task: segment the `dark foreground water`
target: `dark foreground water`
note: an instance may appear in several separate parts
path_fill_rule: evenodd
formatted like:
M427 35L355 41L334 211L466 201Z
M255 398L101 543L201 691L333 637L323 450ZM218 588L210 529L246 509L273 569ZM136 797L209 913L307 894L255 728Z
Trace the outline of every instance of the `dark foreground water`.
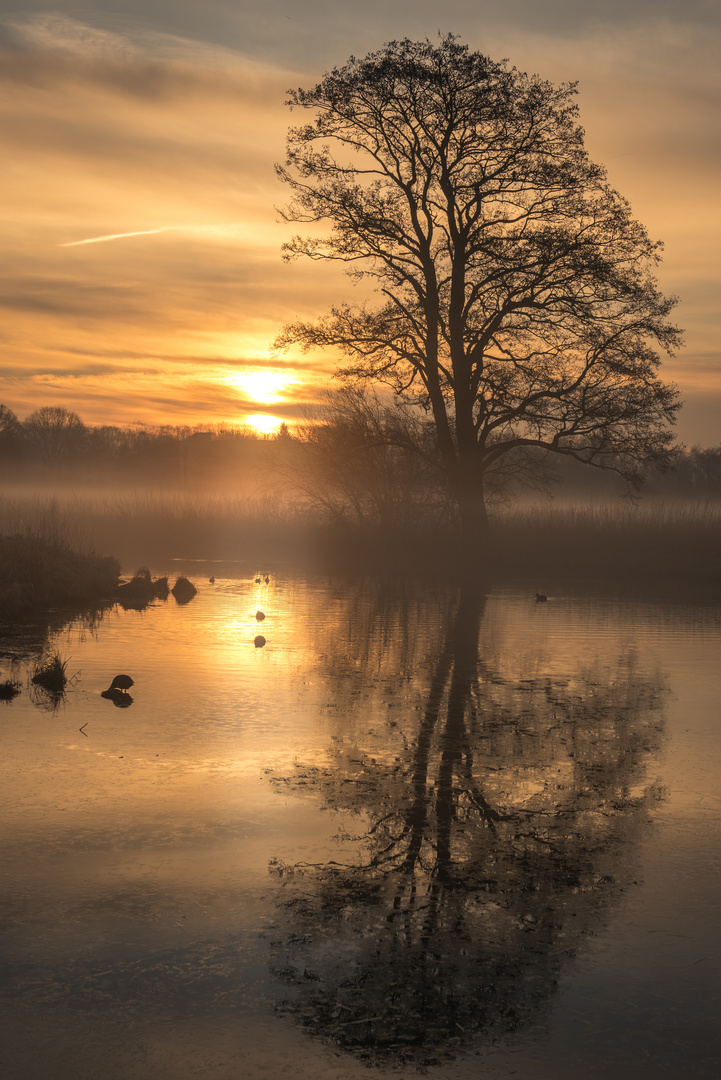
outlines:
M2 957L0 1071L7 1080L157 1080L275 1078L289 1068L297 1080L418 1075L454 1080L711 1077L721 1074L721 951L721 609L562 595L537 605L531 588L490 593L365 582L219 576L215 585L198 576L199 595L187 605L161 602L141 612L114 610L94 627L71 626L54 639L75 678L57 700L26 684L12 704L0 704L2 782ZM121 671L133 676L132 700L99 695Z

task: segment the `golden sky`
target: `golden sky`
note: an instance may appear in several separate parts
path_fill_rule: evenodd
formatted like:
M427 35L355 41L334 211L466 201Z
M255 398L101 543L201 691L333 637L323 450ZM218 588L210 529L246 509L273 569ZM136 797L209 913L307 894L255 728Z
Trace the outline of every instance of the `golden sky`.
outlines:
M3 245L0 400L23 417L40 405L64 405L90 423L255 423L262 430L294 418L328 381L332 356L273 356L269 346L284 322L321 315L334 301L353 297L353 287L337 268L281 261L280 246L293 229L279 222L276 209L288 196L275 177L272 164L283 159L285 132L294 119L284 105L287 88L314 84L326 70L398 37L435 38L438 31L458 33L471 47L557 82L579 79L581 115L591 156L607 165L611 182L630 200L635 214L667 247L659 277L664 291L681 296L675 320L686 329L686 348L665 366L665 376L678 382L687 401L678 429L685 443L721 444L721 346L718 335L720 260L718 57L721 53L721 20L715 0L536 1L447 0L441 7L426 0L368 0L362 6L348 1L127 0L122 4L90 0L46 6L33 0L0 0L0 136L3 148L0 188Z

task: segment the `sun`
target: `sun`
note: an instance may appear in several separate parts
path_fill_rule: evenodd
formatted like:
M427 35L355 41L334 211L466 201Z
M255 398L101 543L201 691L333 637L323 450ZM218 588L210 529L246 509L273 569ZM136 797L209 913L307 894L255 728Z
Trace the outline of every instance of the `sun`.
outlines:
M285 400L283 392L292 385L298 382L297 377L290 372L264 368L234 372L227 376L227 380L233 387L258 404L274 404Z
M275 433L279 428L283 421L278 417L266 414L254 414L246 416L246 421L249 426L254 428L258 433L266 435Z

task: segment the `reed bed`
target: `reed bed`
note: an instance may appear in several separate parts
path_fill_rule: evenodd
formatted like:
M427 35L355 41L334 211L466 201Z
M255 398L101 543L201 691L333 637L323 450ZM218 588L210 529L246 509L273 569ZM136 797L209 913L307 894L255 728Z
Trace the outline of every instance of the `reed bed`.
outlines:
M63 659L58 651L40 656L35 663L31 680L35 684L52 693L63 693L68 682L68 677L66 673L68 658Z
M386 526L359 533L330 526L299 512L290 500L170 491L156 493L100 490L92 492L0 497L0 533L25 535L83 552L113 552L126 568L173 559L275 561L340 564L345 556L359 564L366 557L370 568L381 566L386 555L396 563L431 568L453 563L454 533L430 528L425 536ZM655 578L691 579L718 585L721 573L721 503L646 499L638 501L516 503L494 511L487 548L479 553L479 560L492 577L522 576L584 579Z
M717 502L640 500L610 503L533 505L506 508L495 516L492 532L492 559L496 569L507 573L520 568L525 574L594 579L640 578L647 580L656 578L704 581L721 593L721 504Z
M87 611L112 602L120 570L120 563L113 557L78 552L55 540L50 542L26 533L21 535L0 535L0 623L5 624L44 616L53 609Z
M281 558L291 555L313 529L287 502L263 497L247 498L214 494L199 494L173 491L154 493L119 490L115 492L61 492L51 495L17 495L0 497L0 533L25 535L63 543L79 551L111 551L128 567L177 558L194 559Z

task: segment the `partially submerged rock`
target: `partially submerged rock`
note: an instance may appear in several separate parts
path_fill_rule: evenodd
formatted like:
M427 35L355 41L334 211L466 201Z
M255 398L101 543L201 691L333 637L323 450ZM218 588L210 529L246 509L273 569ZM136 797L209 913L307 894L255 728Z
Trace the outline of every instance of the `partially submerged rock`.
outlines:
M194 585L185 576L179 576L175 584L171 590L177 602L182 604L186 603L196 595L197 591Z
M155 596L161 599L166 599L169 594L168 576L165 576L154 580Z
M116 589L117 596L123 604L133 606L144 605L155 599L167 599L169 590L167 577L153 579L148 568L142 567L136 573L130 581L119 583Z

